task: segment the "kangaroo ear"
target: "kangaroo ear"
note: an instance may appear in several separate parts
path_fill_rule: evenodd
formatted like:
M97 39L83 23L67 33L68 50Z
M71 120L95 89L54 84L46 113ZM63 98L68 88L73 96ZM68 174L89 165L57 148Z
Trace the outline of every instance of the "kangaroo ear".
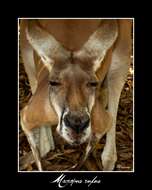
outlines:
M28 25L26 29L26 35L29 42L33 48L41 58L42 61L50 71L52 67L52 63L53 63L55 58L66 58L69 54L69 52L63 48L63 46L49 33L40 27L36 22L36 20L28 20Z
M108 51L112 46L116 40L118 35L118 28L117 21L115 20L103 20L101 23L101 24L97 30L92 34L88 40L84 45L79 51L75 52L75 56L82 60L86 58L86 57L91 59L89 60L93 60L93 70L96 72L101 66L105 56Z

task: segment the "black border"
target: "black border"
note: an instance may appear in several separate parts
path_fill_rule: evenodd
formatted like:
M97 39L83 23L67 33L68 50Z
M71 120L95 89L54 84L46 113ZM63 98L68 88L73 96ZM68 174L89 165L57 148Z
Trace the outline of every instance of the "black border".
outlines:
M147 160L146 156L147 151L146 147L147 137L147 128L146 117L147 113L145 112L146 108L145 104L149 103L146 98L146 94L147 88L146 84L147 74L146 67L148 67L144 64L149 62L148 58L146 58L147 52L146 46L147 34L146 30L147 26L146 18L142 17L135 17L135 173L122 173L118 172L108 173L91 173L87 172L83 173L65 173L68 177L87 178L85 177L91 178L97 175L101 177L101 181L102 181L100 185L96 184L92 187L102 186L107 188L112 185L116 187L117 185L122 184L127 187L131 188L130 183L139 184L144 184L147 175L146 166ZM6 31L8 40L7 45L7 53L9 50L9 57L7 54L7 62L9 63L9 67L5 69L7 69L7 80L5 83L7 87L11 87L6 94L7 100L6 113L10 113L10 118L6 117L5 121L10 121L10 124L7 124L6 131L8 138L7 145L4 146L6 152L4 162L7 166L6 165L4 172L12 176L9 178L21 188L20 184L24 184L24 187L34 187L42 185L44 188L46 184L47 185L56 187L56 184L51 184L49 180L54 179L59 175L59 172L55 173L18 173L17 146L17 99L17 63L18 56L17 47L17 38L18 34L17 29L17 17L14 19L9 18L9 26ZM79 187L77 184L75 187ZM8 166L6 163L9 163Z

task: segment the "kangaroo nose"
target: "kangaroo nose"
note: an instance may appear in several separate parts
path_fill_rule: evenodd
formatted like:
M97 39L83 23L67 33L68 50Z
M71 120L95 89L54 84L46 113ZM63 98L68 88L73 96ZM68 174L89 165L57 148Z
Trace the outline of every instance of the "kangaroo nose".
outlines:
M88 127L90 119L88 115L89 114L84 114L80 116L80 114L72 113L68 113L64 118L64 122L66 126L73 129L76 133L80 133L82 131L86 128Z

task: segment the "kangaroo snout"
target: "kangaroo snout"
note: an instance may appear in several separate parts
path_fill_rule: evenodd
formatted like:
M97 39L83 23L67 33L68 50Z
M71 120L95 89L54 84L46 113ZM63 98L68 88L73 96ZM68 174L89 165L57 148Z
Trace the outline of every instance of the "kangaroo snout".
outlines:
M64 118L64 122L66 126L72 129L77 133L80 133L81 132L89 126L90 119L88 114L86 113L80 113L76 111L72 111L74 112L70 112L66 114Z

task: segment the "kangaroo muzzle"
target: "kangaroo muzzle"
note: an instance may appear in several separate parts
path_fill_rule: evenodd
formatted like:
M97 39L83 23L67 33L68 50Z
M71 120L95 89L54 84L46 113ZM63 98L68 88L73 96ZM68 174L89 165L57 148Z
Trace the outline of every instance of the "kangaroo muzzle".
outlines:
M76 111L69 111L64 117L64 122L67 127L72 129L73 130L78 134L84 131L89 125L90 119L88 114L87 113L83 113Z
M69 143L72 145L79 145L88 141L91 135L91 124L90 117L89 113L85 110L77 111L66 109L62 115L61 120L57 128L57 132Z

